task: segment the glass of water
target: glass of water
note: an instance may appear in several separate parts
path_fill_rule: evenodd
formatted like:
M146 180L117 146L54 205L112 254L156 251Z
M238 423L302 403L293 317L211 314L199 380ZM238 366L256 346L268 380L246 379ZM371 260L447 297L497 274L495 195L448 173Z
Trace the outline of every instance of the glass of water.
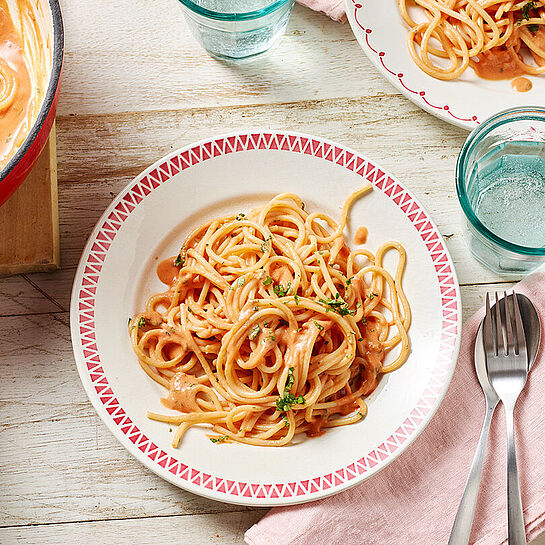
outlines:
M223 59L240 59L250 57L264 52L271 48L281 37L285 31L293 5L294 0L179 0L181 4L188 24L193 35L212 56Z
M467 233L471 251L478 260L498 273L527 273L545 263L545 107L519 107L504 111L490 118L470 134L461 151L458 160L456 178L458 197L466 219Z

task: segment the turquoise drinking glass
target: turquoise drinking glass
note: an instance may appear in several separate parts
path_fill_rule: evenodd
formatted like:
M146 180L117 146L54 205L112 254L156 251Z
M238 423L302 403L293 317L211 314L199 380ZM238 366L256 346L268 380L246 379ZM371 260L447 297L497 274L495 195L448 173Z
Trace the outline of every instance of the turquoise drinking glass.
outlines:
M263 53L269 49L282 37L285 32L293 5L294 0L179 0L184 12L187 23L193 35L208 52L216 58L236 60L254 56Z
M484 122L470 134L463 146L458 159L456 174L457 193L466 220L467 236L471 252L483 264L498 273L528 273L545 263L545 108L528 106L515 108L498 113Z

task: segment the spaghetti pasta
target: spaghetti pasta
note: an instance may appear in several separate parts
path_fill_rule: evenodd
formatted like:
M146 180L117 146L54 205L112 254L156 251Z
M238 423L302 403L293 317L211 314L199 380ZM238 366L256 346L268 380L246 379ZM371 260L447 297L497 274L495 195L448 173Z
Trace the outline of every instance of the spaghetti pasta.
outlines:
M471 66L478 76L487 79L510 79L525 74L538 75L545 72L545 0L398 0L401 16L410 29L407 39L408 50L413 60L419 68L431 76L443 80L453 80L462 75ZM424 17L418 17L408 8L415 5ZM445 64L438 59L447 59Z
M327 214L305 211L303 202L296 194L282 194L247 214L221 216L199 226L186 237L179 255L159 263L157 271L160 278L169 288L148 298L145 310L128 322L133 349L144 372L169 391L162 403L181 413L174 415L147 413L150 419L177 425L172 444L176 447L186 430L199 423L212 426L214 442L232 441L261 446L287 445L299 431L311 436L322 434L322 429L359 422L367 413L365 398L376 388L381 375L397 370L406 360L410 350L408 334L412 314L401 284L407 255L399 242L386 242L374 254L363 247L350 252L343 235L352 202L372 188L368 185L355 192L344 204L339 225ZM392 251L399 255L393 276L384 267L385 254ZM390 363L384 364L385 355L394 349Z

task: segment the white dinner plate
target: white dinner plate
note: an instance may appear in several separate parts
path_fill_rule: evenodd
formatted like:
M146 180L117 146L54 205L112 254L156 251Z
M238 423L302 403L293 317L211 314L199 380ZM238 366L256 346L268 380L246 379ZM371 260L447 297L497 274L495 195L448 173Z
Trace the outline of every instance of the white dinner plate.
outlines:
M444 242L428 215L408 190L373 162L354 151L320 138L290 133L264 131L218 137L196 143L168 155L143 172L120 193L97 224L82 255L74 283L71 307L71 328L74 352L81 380L99 416L130 453L163 478L187 490L217 500L239 504L268 506L293 504L329 496L369 478L403 452L427 424L443 398L455 365L461 326L461 306L455 272ZM414 318L409 332L413 351L403 368L384 377L369 401L369 415L357 424L335 428L316 438L299 437L294 445L277 448L251 446L234 443L214 444L205 436L209 428L190 428L177 449L171 447L172 432L167 424L151 421L145 416L148 410L168 412L159 401L166 392L143 372L131 347L126 321L142 309L149 294L165 289L155 275L156 261L176 254L189 229L227 211L244 212L282 192L296 192L304 199L308 210L322 210L336 218L346 197L368 179L375 189L353 205L348 235L351 241L356 227L366 225L369 230L367 246L373 250L390 238L404 243L408 256L404 285Z
M397 0L344 0L348 19L355 35L363 50L378 69L400 92L426 111L446 121L467 129L472 130L490 116L508 108L526 105L545 106L545 76L525 76L533 82L533 89L525 94L512 90L510 80L491 81L478 78L470 67L458 80L448 81L440 81L426 74L415 65L410 56L406 44L408 29L400 15Z

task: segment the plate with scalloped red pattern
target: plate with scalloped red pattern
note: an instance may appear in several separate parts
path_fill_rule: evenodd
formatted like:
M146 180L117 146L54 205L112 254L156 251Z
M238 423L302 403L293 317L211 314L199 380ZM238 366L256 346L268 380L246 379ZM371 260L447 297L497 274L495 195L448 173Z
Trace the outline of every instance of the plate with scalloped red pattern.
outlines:
M509 80L495 81L485 80L476 76L470 68L458 80L448 81L441 81L426 74L415 65L410 56L406 44L408 29L400 15L397 0L344 0L347 16L352 29L362 49L377 68L400 92L424 110L448 122L469 130L473 129L490 116L508 108L527 105L545 106L545 76L525 76L532 81L532 90L524 94L514 91ZM419 14L415 14L415 20L419 20Z
M355 151L318 137L282 132L260 131L211 138L185 147L166 156L137 176L113 201L96 226L83 253L74 282L71 307L71 331L75 358L83 385L100 418L126 449L152 471L179 487L219 501L256 506L288 505L317 499L339 492L372 476L402 453L426 426L445 395L457 358L461 327L461 304L455 272L444 242L432 220L408 189L374 162ZM414 316L409 334L413 351L402 368L386 376L369 400L369 415L359 423L330 429L322 437L304 438L288 446L276 448L230 443L218 445L209 441L206 428L191 427L177 449L171 446L172 430L168 425L147 419L147 411L165 411L159 400L165 393L138 365L127 331L127 318L136 314L150 294L161 290L154 272L157 260L175 253L188 230L225 210L245 211L284 191L298 193L310 209L321 210L336 218L346 197L365 182L373 184L373 191L353 205L347 234L351 240L356 226L367 225L369 233L366 246L373 251L386 240L398 240L406 247L408 258L403 284Z

